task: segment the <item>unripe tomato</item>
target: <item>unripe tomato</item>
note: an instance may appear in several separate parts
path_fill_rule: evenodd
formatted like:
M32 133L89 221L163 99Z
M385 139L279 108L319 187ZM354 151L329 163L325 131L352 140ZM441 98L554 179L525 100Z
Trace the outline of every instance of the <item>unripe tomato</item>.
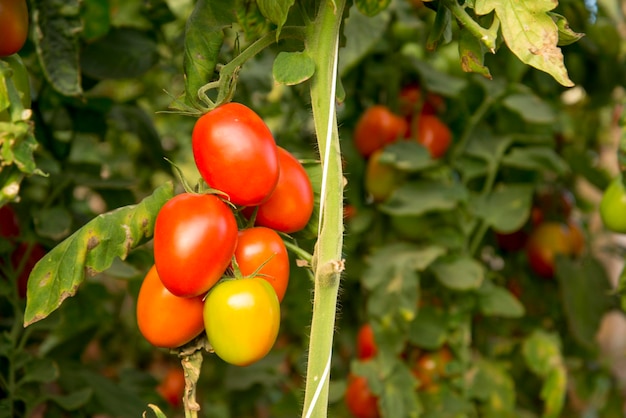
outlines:
M571 255L573 250L570 238L570 231L567 225L557 222L543 222L532 231L528 239L526 247L526 255L531 268L538 275L545 278L552 278L554 275L554 264L555 258L558 254L565 255Z
M612 181L604 192L600 204L600 212L601 218L606 228L614 232L621 233L626 233L626 189L620 177Z
M172 366L167 369L167 372L156 389L157 391L172 407L177 408L181 406L183 402L182 399L184 394L185 384L185 377L182 367L176 367Z
M192 146L195 162L200 173L209 186L226 193L234 204L246 206L260 204L268 198L278 182L279 170L278 152L272 133L264 122L254 111L239 103L227 103L216 108L200 117L195 124L192 134Z
M453 357L451 352L447 347L443 347L437 351L427 352L420 355L412 369L413 374L419 381L418 389L426 391L436 389L438 381L447 375L446 367Z
M17 53L23 47L28 35L28 28L29 24L28 11L26 0L0 0L0 57L5 57Z
M367 163L365 177L365 187L368 193L371 195L375 202L381 202L387 199L397 187L402 178L401 172L394 167L390 165L381 164L379 160L384 150L380 149L373 153Z
M368 157L377 150L395 141L403 136L407 130L407 123L405 119L396 115L388 108L382 105L376 105L367 109L361 116L357 123L354 133L354 143L360 154L364 157Z
M357 336L357 358L361 360L366 360L376 356L377 352L377 346L374 339L374 335L373 330L370 324L367 323L362 325L359 329Z
M378 407L378 398L370 391L366 378L361 376L350 375L348 379L348 383L345 394L345 401L348 408L352 415L356 418L380 418L380 413Z
M271 349L276 341L280 324L280 305L275 291L267 281L259 277L227 280L221 282L210 291L205 301L204 310L204 322L208 339L216 354L223 360L228 363L239 366L247 366L263 358Z
M292 233L302 230L307 224L312 214L314 206L314 194L310 180L302 164L288 151L278 146L278 154L280 170L278 182L269 198L263 203L258 206L255 223L256 225L263 226L287 233ZM250 214L253 209L248 209L245 213Z
M175 296L165 287L160 279L155 266L153 266L147 274L142 283L137 300L136 311L138 328L146 340L156 347L171 348L179 347L190 341L201 333L204 327L203 316L203 296L187 298Z
M450 146L452 139L452 134L449 128L435 115L422 114L415 120L416 126L416 140L425 147L427 148L432 157L436 159L444 156Z
M274 289L280 302L282 301L288 285L290 269L289 260L287 250L280 236L274 230L264 227L254 227L240 231L237 246L234 255L241 273L245 276L256 275L268 281Z
M222 276L230 263L236 246L238 234L237 224L233 214L229 207L215 195L182 193L169 200L161 209L156 218L154 234L154 258L159 275L166 288L176 296L191 297L206 293Z

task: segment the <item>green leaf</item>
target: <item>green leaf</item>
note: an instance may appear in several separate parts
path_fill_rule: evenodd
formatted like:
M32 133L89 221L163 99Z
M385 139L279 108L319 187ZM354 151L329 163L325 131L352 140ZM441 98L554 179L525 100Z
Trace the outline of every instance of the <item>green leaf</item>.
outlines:
M500 184L487 196L481 196L473 202L473 209L475 214L483 219L486 223L497 231L506 233L515 231L521 228L529 218L532 205L533 187L525 184Z
M466 29L460 29L458 46L461 63L461 68L466 72L473 72L481 75L490 80L492 79L490 71L484 64L484 56L487 51L483 43L473 35Z
M524 358L526 364L532 372L542 378L546 378L553 368L563 367L560 342L556 334L548 333L542 330L536 330L523 341L522 351Z
M490 130L480 124L479 126L471 135L465 152L469 155L475 157L482 159L491 164L499 162L507 150L513 142L510 136L494 136Z
M360 12L367 16L374 16L381 12L387 8L391 2L391 0L356 0L355 3L357 7Z
M48 358L42 358L40 359L36 359L26 364L24 368L24 375L20 380L20 384L31 382L45 383L49 383L57 379L59 375L59 369L57 363Z
M493 317L516 318L522 317L525 313L524 307L507 289L493 285L491 282L484 282L483 286L477 291L479 309L483 315Z
M417 417L422 412L423 408L419 399L416 395L415 390L410 390L416 386L416 382L411 372L405 365L398 361L387 377L386 375L383 381L383 388L379 403L379 407L383 416L390 417Z
M562 175L568 172L569 168L567 164L553 149L542 146L529 146L527 147L514 147L503 159L503 165L523 169L534 171L541 171L550 170L557 174Z
M582 345L593 350L596 344L595 339L602 319L606 312L615 306L615 300L612 295L612 288L606 272L602 265L596 259L588 257L575 261L565 257L557 257L555 263L555 272L558 280L563 305L569 327L574 338Z
M484 268L479 262L469 257L461 255L448 255L437 259L431 268L438 280L445 286L453 290L462 291L476 289L480 287L484 278Z
M80 12L83 25L83 38L88 41L93 40L105 35L109 31L111 23L110 21L109 4L109 0L83 0Z
M236 0L236 18L243 31L245 39L251 41L260 37L271 29L271 24L260 11L256 0Z
M184 54L183 62L185 77L185 96L187 104L195 106L202 106L198 95L198 90L213 79L218 57L224 38L224 29L232 24L236 19L231 2L218 2L207 0L198 0L193 11L187 21L185 29Z
M559 418L565 402L567 387L567 371L562 367L553 369L549 372L547 377L544 382L540 395L544 402L544 411L542 415L543 418Z
M31 3L34 7L31 11L35 28L32 32L36 34L34 38L37 53L45 76L55 90L66 96L77 96L82 94L79 63L79 47L78 40L83 27L80 18L80 5L78 0L61 1L57 0L36 0Z
M104 37L92 43L88 44L82 52L80 62L84 73L95 79L126 79L137 78L149 70L157 63L159 56L157 49L157 42L146 32L132 28L114 28Z
M85 387L87 388L80 389L65 395L55 395L49 396L49 399L58 404L63 410L70 411L74 411L86 405L92 396L94 391L91 387Z
M494 413L503 413L515 409L515 383L504 367L496 363L481 358L474 362L473 371L467 374L469 378L468 384L469 392L468 396L483 402L485 406L493 416L501 416Z
M574 85L568 76L567 71L564 65L562 52L558 46L559 35L557 26L548 12L557 6L557 2L552 0L512 1L508 0L475 0L475 12L479 15L485 15L491 13L494 9L499 20L504 40L511 51L523 62L551 75L561 84L568 87Z
M61 206L54 206L56 207L45 208L37 212L34 218L35 228L38 234L43 237L50 238L54 240L59 240L65 237L70 232L71 222L71 215L67 209Z
M123 207L95 218L58 245L39 261L33 270L28 281L27 302L23 325L27 326L46 317L60 306L65 299L74 295L87 274L102 272L108 268L116 257L124 259L131 250L142 243L144 239L152 236L156 217L160 209L173 195L173 183L166 183L137 205Z
M398 141L384 148L383 152L379 158L379 163L391 165L400 170L406 172L418 172L432 167L438 163L431 157L426 147L415 141Z
M561 46L569 45L576 42L586 35L583 33L579 33L575 32L571 29L567 20L564 16L553 12L550 12L549 14L557 25L559 38L558 45Z
M397 188L385 203L380 206L380 210L385 213L392 215L420 215L428 212L454 209L461 202L467 200L468 194L467 189L460 184L435 181L419 180L403 184Z
M459 77L453 76L437 70L427 63L413 58L412 63L416 70L420 75L421 83L427 91L440 94L446 97L459 97L467 85L467 80Z
M528 123L543 124L553 124L556 120L556 116L554 110L548 104L532 93L518 93L507 96L502 102L505 107L518 114Z
M449 8L446 7L443 2L440 1L433 25L427 39L426 48L431 51L434 51L439 43L443 39L444 43L449 43L452 36L451 21L452 23L452 14Z
M277 56L274 62L272 70L275 81L280 84L291 85L297 85L311 78L315 71L315 63L311 57L305 52L286 52L282 51Z
M278 26L277 37L280 30L285 23L290 9L296 1L294 0L257 0L257 2L259 9L264 16L273 23Z
M409 331L409 341L419 347L428 350L435 350L441 347L446 341L447 335L448 319L445 313L440 309L434 306L427 305L420 308L418 313L411 325Z

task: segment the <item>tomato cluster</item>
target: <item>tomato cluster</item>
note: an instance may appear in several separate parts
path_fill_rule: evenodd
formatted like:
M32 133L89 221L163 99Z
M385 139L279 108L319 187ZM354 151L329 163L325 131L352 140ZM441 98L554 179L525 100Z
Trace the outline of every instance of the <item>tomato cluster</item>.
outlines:
M174 197L162 207L156 218L154 234L154 265L144 280L137 300L137 318L139 329L148 341L158 347L174 348L182 346L204 332L215 353L226 362L242 366L248 365L264 357L272 347L279 331L280 305L288 285L290 269L288 253L279 232L292 233L304 229L312 214L314 202L312 185L302 164L288 151L277 146L270 130L256 113L242 104L229 103L220 106L199 118L193 129L192 144L195 163L208 188L206 193L185 192Z

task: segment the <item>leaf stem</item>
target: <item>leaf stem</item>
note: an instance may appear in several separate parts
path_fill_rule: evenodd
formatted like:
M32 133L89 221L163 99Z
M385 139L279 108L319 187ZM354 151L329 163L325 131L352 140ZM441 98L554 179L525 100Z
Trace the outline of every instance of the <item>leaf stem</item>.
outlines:
M457 0L444 0L444 4L449 8L452 13L467 30L484 44L491 53L495 53L496 41L499 24L493 25L488 29L486 29L481 26L466 12L465 8L458 4Z

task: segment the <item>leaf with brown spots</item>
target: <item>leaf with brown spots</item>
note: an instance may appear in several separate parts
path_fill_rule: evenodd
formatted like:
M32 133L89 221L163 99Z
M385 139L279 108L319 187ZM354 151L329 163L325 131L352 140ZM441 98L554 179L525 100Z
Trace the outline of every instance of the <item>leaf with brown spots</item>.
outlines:
M154 191L152 195L135 205L123 207L97 216L58 245L37 263L28 280L27 303L24 319L24 327L45 318L60 306L65 299L74 295L87 275L93 275L109 268L116 257L124 260L129 252L148 238L152 237L157 214L162 206L174 196L173 183L167 183Z

